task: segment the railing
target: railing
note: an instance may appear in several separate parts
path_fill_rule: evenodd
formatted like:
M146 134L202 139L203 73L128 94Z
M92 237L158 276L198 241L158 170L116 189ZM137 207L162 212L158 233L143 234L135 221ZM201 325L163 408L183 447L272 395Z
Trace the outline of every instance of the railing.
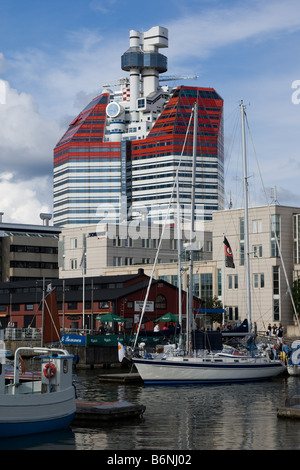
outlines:
M7 328L0 331L0 340L26 341L27 340L29 341L41 339L41 328ZM92 334L92 330L72 329L66 329L65 331L60 333L75 334L73 335L80 334Z

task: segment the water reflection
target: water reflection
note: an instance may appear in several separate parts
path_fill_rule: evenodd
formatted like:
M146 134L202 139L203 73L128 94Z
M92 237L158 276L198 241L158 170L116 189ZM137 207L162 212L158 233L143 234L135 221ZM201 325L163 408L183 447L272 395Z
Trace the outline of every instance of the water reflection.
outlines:
M295 377L280 377L267 382L245 384L166 387L146 387L138 384L124 385L100 382L98 376L102 371L77 371L74 377L79 401L112 402L122 400L145 405L146 409L143 420L138 419L107 423L102 423L97 427L73 427L68 430L21 438L0 441L0 449L30 449L57 450L61 449L78 450L183 450L283 450L300 448L300 424L298 420L277 418L277 408L283 405L286 398L299 392L299 379Z
M285 420L277 418L277 408L282 405L287 397L298 390L298 379L290 377L286 378L277 378L267 382L242 384L169 387L147 387L132 385L101 384L89 379L87 384L82 376L81 391L85 397L96 397L110 401L123 400L144 404L146 408L143 422L135 423L130 422L118 424L113 423L102 429L97 441L97 430L93 431L95 449L117 450L121 449L194 450L225 450L299 449L300 428L291 420Z

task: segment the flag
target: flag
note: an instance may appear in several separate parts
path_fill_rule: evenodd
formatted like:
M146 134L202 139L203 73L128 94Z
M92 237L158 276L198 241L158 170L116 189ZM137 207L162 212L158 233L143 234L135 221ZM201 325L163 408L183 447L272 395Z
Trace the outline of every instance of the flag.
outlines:
M118 343L118 356L119 362L123 362L122 361L125 356L125 349L123 345L119 342Z
M61 337L60 332L60 326L58 312L56 294L56 289L52 289L50 293L47 294L44 300L44 314L43 337L43 344L50 343L60 341Z
M224 237L224 241L223 242L225 246L225 266L231 268L235 268L234 259L233 261L233 256L230 245L226 237Z

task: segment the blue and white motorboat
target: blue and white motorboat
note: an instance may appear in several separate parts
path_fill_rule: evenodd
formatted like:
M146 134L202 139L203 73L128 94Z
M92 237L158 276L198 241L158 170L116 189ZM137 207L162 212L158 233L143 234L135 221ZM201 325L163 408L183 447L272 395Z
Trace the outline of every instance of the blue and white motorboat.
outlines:
M75 415L76 410L75 389L72 383L72 356L62 349L36 348L25 347L15 350L14 371L13 379L10 384L5 384L5 354L3 349L0 367L0 437L4 438L58 430L69 426ZM36 380L36 376L33 371L32 380L21 381L19 366L21 354L35 356L33 362L39 361L41 375L40 380Z
M289 360L287 366L288 374L292 376L300 376L300 340L294 340L291 346L291 352Z

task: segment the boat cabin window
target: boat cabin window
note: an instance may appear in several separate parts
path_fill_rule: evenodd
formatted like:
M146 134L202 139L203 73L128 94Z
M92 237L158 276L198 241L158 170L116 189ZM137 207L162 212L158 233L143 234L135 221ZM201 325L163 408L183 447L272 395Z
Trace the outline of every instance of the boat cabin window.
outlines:
M66 374L68 371L68 360L66 359L64 359L63 364L63 372Z

